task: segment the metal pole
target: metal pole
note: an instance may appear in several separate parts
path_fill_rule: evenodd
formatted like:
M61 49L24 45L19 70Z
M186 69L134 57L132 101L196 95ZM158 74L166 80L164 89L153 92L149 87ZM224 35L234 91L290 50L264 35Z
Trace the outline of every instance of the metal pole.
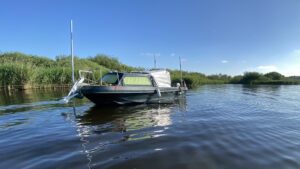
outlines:
M70 29L71 43L71 57L72 71L72 83L74 86L74 80L75 82L74 77L74 63L73 48L73 34L72 36L73 30L72 21L71 19L70 25Z
M156 57L154 53L154 67L156 70Z
M182 87L183 85L182 82L183 84L182 75L182 70L181 61L181 57L179 56L180 70L181 83L180 83Z
M102 86L102 69L100 67L100 83Z

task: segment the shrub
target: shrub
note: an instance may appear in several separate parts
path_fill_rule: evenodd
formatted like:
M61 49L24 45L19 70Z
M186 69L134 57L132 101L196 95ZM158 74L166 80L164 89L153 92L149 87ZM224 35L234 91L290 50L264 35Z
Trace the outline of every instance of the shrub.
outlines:
M230 81L230 83L236 84L241 83L241 81L243 78L243 76L241 75L237 75L239 76L234 76Z
M279 80L285 77L281 74L277 72L270 72L264 75L264 76L269 78L273 80Z
M262 75L260 73L256 72L245 72L243 78L241 79L241 83L246 84L252 84L252 82L259 79Z

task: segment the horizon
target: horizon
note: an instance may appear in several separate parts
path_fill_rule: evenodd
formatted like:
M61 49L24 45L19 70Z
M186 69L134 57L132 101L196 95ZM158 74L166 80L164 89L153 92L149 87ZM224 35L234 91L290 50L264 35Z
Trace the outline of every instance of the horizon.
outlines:
M73 19L74 56L85 58L99 54L104 54L111 57L116 57L121 63L136 67L142 67L148 69L153 67L153 55L155 54L158 67L179 70L179 61L177 57L181 56L183 63L183 70L187 71L203 73L208 75L221 73L233 76L253 71L264 73L275 71L287 76L300 76L300 18L300 1L290 0L288 4L281 1L266 0L262 2L258 0L241 2L236 0L224 1L189 1L185 3L178 1L132 1L128 3L122 1L106 2L90 1L86 3L66 1L36 1L32 0L27 2L17 1L2 2L4 9L0 11L0 23L5 26L0 27L0 52L15 52L47 57L53 59L60 55L70 55L70 20Z

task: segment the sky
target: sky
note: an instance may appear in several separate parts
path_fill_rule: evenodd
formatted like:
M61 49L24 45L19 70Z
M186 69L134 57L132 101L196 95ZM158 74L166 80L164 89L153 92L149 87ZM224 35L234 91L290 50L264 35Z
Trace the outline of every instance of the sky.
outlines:
M0 0L0 52L19 52L52 58L58 55L70 55L70 20L73 20L74 55L83 58L100 54L105 54L109 56L118 58L121 62L128 65L149 68L153 67L153 55L156 54L157 66L160 68L179 69L179 55L182 59L182 66L184 70L193 71L209 74L220 74L238 75L248 71L257 71L262 73L277 71L287 76L300 75L300 0L179 0L88 0L84 1L74 0Z

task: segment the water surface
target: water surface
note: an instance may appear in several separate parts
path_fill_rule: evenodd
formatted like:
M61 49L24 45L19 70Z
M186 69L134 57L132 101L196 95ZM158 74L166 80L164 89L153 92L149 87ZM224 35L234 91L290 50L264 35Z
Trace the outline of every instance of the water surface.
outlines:
M59 100L69 92L65 90L35 90L0 92L0 168L122 168L151 169L155 168L190 169L205 168L209 169L260 168L300 168L300 86L253 86L231 85L206 85L194 90L188 91L186 97L180 99L173 104L122 106L96 106L86 99L78 100L63 105Z

